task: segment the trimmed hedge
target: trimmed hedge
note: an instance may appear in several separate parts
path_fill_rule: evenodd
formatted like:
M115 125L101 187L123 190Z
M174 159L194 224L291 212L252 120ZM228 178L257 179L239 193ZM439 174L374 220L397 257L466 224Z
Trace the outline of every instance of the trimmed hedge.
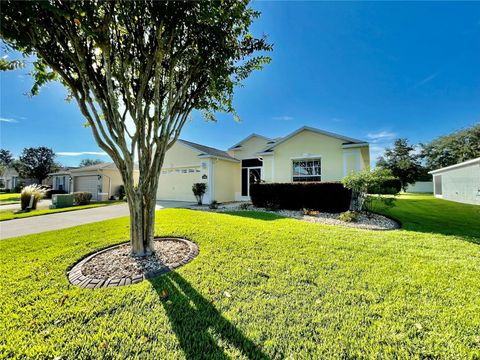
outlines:
M74 202L78 205L86 205L90 204L90 201L92 197L92 194L89 192L74 192L73 194L74 198Z
M351 190L347 189L339 182L298 182L296 183L262 183L250 185L250 195L253 205L257 207L275 208L292 210L309 209L325 212L338 213L348 211L351 198Z

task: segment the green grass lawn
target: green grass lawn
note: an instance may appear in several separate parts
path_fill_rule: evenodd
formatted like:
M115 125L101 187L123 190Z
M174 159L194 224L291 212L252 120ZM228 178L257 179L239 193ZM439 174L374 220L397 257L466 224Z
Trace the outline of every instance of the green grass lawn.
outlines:
M408 230L449 235L455 235L479 243L480 241L480 206L458 203L441 199L438 199L431 195L407 193L396 196L393 207L389 208L378 208L379 212L383 214L398 220L402 223L402 228Z
M316 224L255 212L220 214L178 209L157 211L156 234L183 236L196 242L200 249L199 257L177 271L133 286L88 290L69 285L65 275L68 268L87 254L128 239L128 220L124 218L0 241L0 289L0 358L120 359L130 358L153 359L293 358L298 359L434 358L480 358L480 246L460 236L409 230L385 231L367 231ZM165 288L168 292L167 300L159 296Z
M61 208L55 209L47 209L33 210L28 212L22 213L16 213L12 210L0 210L0 221L10 220L14 219L51 214L64 212L80 210L99 207L117 204L120 203L125 203L122 201L105 201L103 202L97 202L86 205L78 205L70 207Z
M0 196L0 205L5 204L19 203L20 201L20 193L1 193Z

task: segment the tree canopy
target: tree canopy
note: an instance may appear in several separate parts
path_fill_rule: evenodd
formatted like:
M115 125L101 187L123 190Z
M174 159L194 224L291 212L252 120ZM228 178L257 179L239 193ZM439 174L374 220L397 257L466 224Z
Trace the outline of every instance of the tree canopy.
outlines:
M0 149L0 165L7 166L9 166L13 161L14 160L13 155L9 150L4 149Z
M419 176L422 172L422 167L419 160L419 157L414 146L409 144L406 138L395 139L393 148L386 148L383 155L377 161L377 167L390 170L394 177L398 178L401 183L403 191L406 191L407 186L416 182Z
M480 122L473 126L473 127L457 131L449 135L441 136L426 144L422 144L422 150L421 155L425 162L426 169L433 170L452 165L475 158L480 157Z
M216 112L225 111L236 115L233 105L234 90L252 71L260 69L271 60L265 53L273 48L264 37L255 37L249 32L250 25L260 14L250 8L248 0L202 1L81 1L52 0L21 2L5 0L2 4L0 35L7 45L27 55L35 55L32 94L36 94L44 83L58 79L68 88L71 98L76 100L98 145L111 157L122 175L131 215L132 252L137 255L152 253L155 198L159 175L165 153L179 137L182 128L193 110L201 111L206 119L214 120ZM135 180L132 175L138 160L139 180ZM1 64L0 68L14 68L17 64Z
M103 161L99 159L84 159L79 163L79 167L83 167L95 165L103 163Z
M21 177L26 178L32 178L37 180L39 185L48 175L48 174L57 170L59 166L54 162L55 155L52 149L45 147L33 147L29 148L25 148L19 158L19 161L16 169Z

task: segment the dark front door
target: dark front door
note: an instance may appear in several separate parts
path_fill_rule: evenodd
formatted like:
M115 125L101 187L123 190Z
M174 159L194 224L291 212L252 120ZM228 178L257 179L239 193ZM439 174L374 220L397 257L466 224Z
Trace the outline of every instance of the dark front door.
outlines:
M257 167L255 168L243 168L242 171L242 196L249 196L250 185L254 183L259 183L261 180L261 168Z

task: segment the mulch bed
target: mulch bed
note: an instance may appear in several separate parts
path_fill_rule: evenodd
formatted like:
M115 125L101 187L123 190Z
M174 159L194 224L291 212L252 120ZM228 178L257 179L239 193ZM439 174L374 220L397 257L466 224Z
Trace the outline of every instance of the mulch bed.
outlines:
M129 243L121 244L102 250L87 257L76 264L68 273L68 278L71 284L86 288L94 289L104 287L110 287L121 286L138 283L146 279L161 275L186 264L194 259L199 254L198 246L192 242L181 238L156 238L154 242L155 253L151 256L139 257L131 257L130 252L131 247Z

